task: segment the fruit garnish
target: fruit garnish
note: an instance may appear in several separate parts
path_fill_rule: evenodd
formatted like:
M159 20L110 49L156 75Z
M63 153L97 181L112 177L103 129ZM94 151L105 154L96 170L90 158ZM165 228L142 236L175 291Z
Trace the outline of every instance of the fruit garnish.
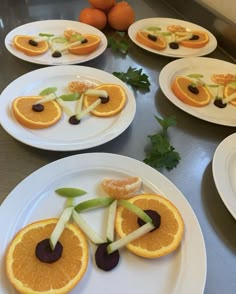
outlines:
M36 256L41 262L48 263L50 264L55 262L61 258L63 250L63 248L62 244L58 241L53 249L51 247L50 242L51 241L47 238L38 243L35 250L35 254Z
M114 251L110 253L107 252L107 248L109 245L109 243L105 243L98 245L98 246L95 253L95 259L97 267L105 271L109 271L116 267L118 265L120 257L119 251L117 250Z
M133 241L141 237L151 231L155 228L153 224L150 222L149 222L144 225L140 227L134 231L128 234L116 241L112 243L111 243L107 246L107 250L108 254L110 254L119 249L127 245Z
M64 188L59 188L55 190L56 193L61 196L71 198L82 196L86 194L87 194L87 192L81 189L68 187L62 187Z
M146 157L143 161L147 164L155 168L165 168L168 170L170 170L177 166L180 160L180 155L170 143L170 141L167 132L168 128L176 125L176 120L174 116L167 117L162 119L155 116L155 118L162 128L162 130L155 134L151 135L148 136L151 142L151 146L147 149L146 153Z
M169 25L167 26L167 30L174 33L179 32L186 32L186 28L180 25L176 25L172 24L174 25Z
M143 45L155 50L163 50L166 48L167 44L167 42L163 35L159 34L154 34L153 32L140 30L136 34L136 40Z
M73 93L71 94L66 94L59 96L62 100L67 101L74 101L79 99L81 95L78 93Z
M13 44L15 48L21 51L27 55L31 56L35 56L40 55L45 53L49 48L48 42L44 40L40 41L38 41L36 46L29 43L29 41L34 39L34 37L33 36L21 35L16 35L13 39Z
M117 205L117 200L115 200L110 204L109 208L107 224L106 237L108 242L113 242L114 240L115 225L115 221Z
M92 209L102 207L109 206L113 201L114 200L108 197L97 197L92 199L91 199L81 202L75 206L75 209L78 213L83 211Z
M71 207L68 207L64 209L55 227L49 238L49 241L52 252L54 250L59 239L62 233L63 232L66 225L70 219L72 215L73 209L75 208Z
M72 217L75 222L87 237L92 243L97 244L101 244L106 242L103 238L98 235L91 227L82 217L81 214L77 213L74 209L72 215Z

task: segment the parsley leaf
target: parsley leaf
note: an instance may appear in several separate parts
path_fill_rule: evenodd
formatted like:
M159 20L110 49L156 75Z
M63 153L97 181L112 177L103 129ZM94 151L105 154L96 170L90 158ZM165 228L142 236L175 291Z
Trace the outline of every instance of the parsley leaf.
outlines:
M156 116L155 117L156 119L160 125L161 125L162 129L161 131L153 135L147 136L150 138L151 142L151 146L147 153L147 156L143 161L147 164L155 168L165 168L168 170L170 170L177 166L181 158L179 154L175 149L170 143L168 138L167 129L172 126L176 126L176 121L174 116L166 117L168 118L161 119Z
M150 89L150 83L148 75L142 73L142 68L139 69L135 68L129 67L127 71L128 72L113 72L113 74L124 82L138 89L147 90L149 91Z
M118 52L124 54L126 54L128 51L129 47L129 43L124 39L125 37L125 32L121 32L117 31L116 33L111 36L109 36L107 37L108 43L107 47L110 48L114 52Z

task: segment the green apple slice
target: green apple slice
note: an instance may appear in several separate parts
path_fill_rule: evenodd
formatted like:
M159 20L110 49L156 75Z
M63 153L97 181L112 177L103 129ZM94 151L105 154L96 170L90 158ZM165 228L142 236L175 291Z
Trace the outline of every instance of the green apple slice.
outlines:
M81 215L74 210L73 209L72 217L75 222L84 233L91 242L95 244L101 244L106 242L103 238L98 235L88 224L81 216Z
M76 119L80 120L83 117L91 111L95 109L101 102L101 100L99 97L96 101L89 106L76 115Z
M107 91L98 89L89 89L83 94L91 96L96 96L106 98L108 97L108 95Z
M82 202L75 206L75 210L79 213L83 211L96 208L103 207L110 205L114 200L112 198L108 197L98 197L96 198L90 199Z
M108 254L109 254L127 245L131 242L140 237L146 234L152 230L153 228L154 230L154 226L152 223L148 222L131 233L112 243L107 246L107 250Z
M233 93L226 98L222 99L222 101L224 104L227 103L236 98L236 93Z
M147 222L152 223L152 221L151 217L147 214L140 208L134 204L128 201L128 200L127 200L122 199L118 200L118 205L121 205L135 214L141 219L145 222L147 223L149 223Z
M61 98L57 98L56 100L61 107L63 111L64 112L65 112L68 117L71 117L73 114L69 107L66 105L65 100L64 102Z
M36 102L35 101L34 105L38 104L42 104L47 102L55 100L57 97L54 93L52 93L50 94L45 96Z
M81 189L68 187L62 187L64 188L59 188L54 191L59 195L63 197L71 198L72 196L72 198L82 196L86 194L87 194L87 192Z
M55 247L65 227L65 226L69 220L71 216L74 209L73 207L68 207L64 209L53 231L50 236L49 241L51 249L54 250Z
M109 207L108 219L107 226L106 237L108 242L113 242L114 240L115 222L116 213L117 205L117 200L114 200Z

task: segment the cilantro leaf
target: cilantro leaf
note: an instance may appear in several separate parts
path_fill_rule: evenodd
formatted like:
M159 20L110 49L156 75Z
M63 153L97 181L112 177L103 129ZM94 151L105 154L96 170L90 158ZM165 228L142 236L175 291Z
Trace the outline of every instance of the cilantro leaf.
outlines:
M142 73L142 68L139 69L135 68L129 67L127 71L128 72L113 72L113 74L124 82L138 89L147 90L148 90L149 92L151 83L150 83L148 75Z
M162 129L161 131L155 134L147 136L149 137L151 142L151 146L149 150L147 152L147 156L143 161L147 164L155 168L165 168L168 170L170 170L177 166L181 158L180 155L170 143L168 138L167 129L171 126L175 126L176 122L175 117L171 116L163 119L161 119L156 116L155 117L156 119L160 125L161 125Z

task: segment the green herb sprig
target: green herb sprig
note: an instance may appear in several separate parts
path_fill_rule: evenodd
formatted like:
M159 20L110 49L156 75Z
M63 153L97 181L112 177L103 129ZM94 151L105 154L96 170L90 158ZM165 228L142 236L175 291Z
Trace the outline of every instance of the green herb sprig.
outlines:
M155 168L165 168L168 170L170 170L177 166L181 158L180 155L170 143L167 132L168 128L176 125L176 120L174 116L166 117L168 118L161 119L156 116L155 117L156 119L160 125L161 125L162 129L161 131L153 135L147 136L150 138L151 142L151 146L147 153L147 156L143 161L147 164Z
M111 36L109 36L107 37L108 43L107 47L110 48L111 48L112 52L126 54L128 53L129 45L129 44L125 39L126 34L125 32L121 32L117 31Z
M124 82L132 86L137 89L145 90L149 91L151 83L150 83L148 75L147 75L144 73L142 73L142 68L139 69L135 68L129 67L127 71L128 72L113 72L113 75L117 77Z

